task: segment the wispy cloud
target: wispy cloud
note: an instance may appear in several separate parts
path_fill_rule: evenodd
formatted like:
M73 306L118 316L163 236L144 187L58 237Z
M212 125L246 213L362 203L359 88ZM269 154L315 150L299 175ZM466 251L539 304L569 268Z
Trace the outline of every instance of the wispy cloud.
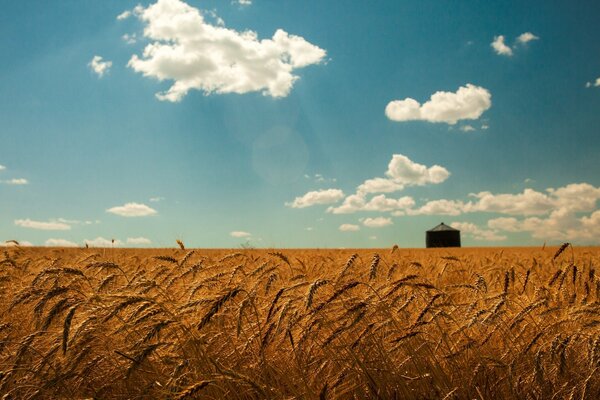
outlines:
M360 229L361 228L357 225L351 224L343 224L339 226L339 230L343 232L350 232L359 231Z
M43 221L37 221L29 219L18 219L14 221L15 225L20 227L39 230L58 230L62 231L71 229L70 225L66 223L57 221L51 221L47 222Z
M117 15L116 19L119 20L124 20L128 18L132 15L131 11L127 10L121 13L122 14Z
M123 245L121 241L117 239L107 239L103 237L98 237L94 239L85 239L84 242L85 243L91 247L110 247Z
M135 237L133 238L127 238L126 241L127 244L138 245L148 245L152 243L150 239L143 237Z
M150 207L144 204L132 202L126 204L122 206L117 206L107 209L106 211L113 214L126 217L142 217L156 215L157 211Z
M12 179L0 181L2 183L10 185L25 185L29 184L29 181L27 179L21 178L14 178Z
M6 169L6 167L2 165L0 165L0 171L2 171Z
M200 90L207 94L215 94L260 92L271 97L284 97L289 94L295 81L300 78L293 73L297 69L324 62L326 51L310 43L300 36L292 35L281 29L277 30L271 39L259 39L257 33L249 30L241 32L208 23L199 10L179 0L160 0L146 8L140 7L134 13L144 24L144 36L152 41L145 49L142 56L133 55L127 65L135 71L161 81L169 80L174 82L169 89L156 95L159 100L175 102L182 100L190 90Z
M51 239L46 240L45 245L49 247L78 247L78 244L69 240L61 239L49 238Z
M596 81L591 82L587 82L586 84L586 88L595 87L600 87L600 77L595 80Z
M372 228L379 228L391 225L393 224L391 218L380 217L376 217L374 218L369 218L361 219L362 224L367 227Z
M539 40L539 37L530 32L526 32L524 33L523 33L517 37L517 43L523 44L527 44L527 43L535 40Z
M402 122L407 121L424 121L436 123L446 123L452 125L456 124L460 120L473 120L477 119L487 110L492 106L491 93L485 88L468 83L464 86L458 88L457 92L449 92L439 91L433 94L427 102L421 104L416 100L412 98L406 98L403 100L396 100L392 101L386 106L385 113L390 120Z
M106 74L107 74L112 66L112 61L104 61L101 56L95 55L92 59L88 64L90 68L98 77L102 78Z
M232 231L231 233L230 231L230 236L236 238L247 238L252 236L251 233L243 231Z

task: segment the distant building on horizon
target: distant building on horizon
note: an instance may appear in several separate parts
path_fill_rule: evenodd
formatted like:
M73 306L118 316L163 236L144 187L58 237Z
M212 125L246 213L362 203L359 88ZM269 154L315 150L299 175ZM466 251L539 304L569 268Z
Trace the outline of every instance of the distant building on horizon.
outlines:
M461 247L460 231L450 226L446 225L442 221L442 223L431 229L426 232L426 248L449 247Z

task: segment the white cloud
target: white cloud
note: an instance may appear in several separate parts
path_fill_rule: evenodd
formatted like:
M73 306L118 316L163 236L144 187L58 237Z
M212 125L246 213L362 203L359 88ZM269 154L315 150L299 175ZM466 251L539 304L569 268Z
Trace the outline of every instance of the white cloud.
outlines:
M383 178L373 178L367 180L357 188L357 192L366 194L369 193L388 193L398 191L404 189L404 184L395 181L391 179Z
M396 182L408 185L413 185L438 184L446 180L451 175L445 168L438 165L435 165L429 168L424 165L414 162L404 155L398 154L394 154L388 166L388 169L385 174Z
M164 197L160 197L156 196L158 197L153 197L148 200L151 202L157 202L164 201L165 199Z
M460 120L474 120L479 118L485 111L491 107L491 93L486 89L469 83L464 86L460 87L455 93L439 91L433 94L428 101L421 105L419 102L411 98L406 98L403 100L396 100L392 101L386 106L385 113L390 120L397 121L415 121L419 120L437 123L446 123L452 125L456 124Z
M139 19L145 23L144 36L154 41L146 46L142 56L133 55L127 65L135 71L162 81L166 80L175 81L168 90L157 94L157 99L175 102L180 101L191 89L200 90L207 94L216 93L235 93L240 94L258 91L273 97L284 97L288 95L295 81L300 78L293 73L297 69L322 62L327 54L324 50L310 43L300 36L291 35L281 29L277 30L271 39L258 39L257 33L250 31L240 32L207 23L199 10L179 0L159 0L154 4L141 9L136 13Z
M453 227L460 230L461 232L471 236L476 240L485 241L502 241L507 239L507 237L499 234L494 230L483 229L479 227L472 223L464 222L455 222L450 225Z
M372 240L377 240L377 236L369 236L369 239Z
M70 230L71 226L63 222L55 221L46 222L40 221L36 221L29 219L18 219L14 221L15 225L25 228L40 230Z
M117 239L106 239L102 237L98 237L94 239L86 239L85 238L84 243L88 244L91 247L110 247L122 245L121 241Z
M0 166L0 171L7 169L6 168L5 166L1 165Z
M388 226L393 224L391 218L379 217L375 217L377 218L366 218L361 220L362 224L367 227L372 228L378 228Z
M296 197L291 203L285 203L286 206L293 208L302 208L309 207L315 205L329 204L337 202L343 198L344 194L342 190L336 189L325 189L323 190L313 191L309 192L304 195L300 197Z
M14 241L7 241L3 242L0 242L0 247L16 247L17 245ZM31 242L27 241L18 241L19 245L18 243L18 246L25 247L30 247L34 245Z
M473 126L469 125L464 125L459 128L459 129L464 132L471 132L476 130Z
M231 233L230 231L230 236L237 238L247 238L251 236L252 235L248 232L242 231L232 231Z
M10 185L25 185L29 184L28 180L23 178L16 178L12 179L3 181L0 182Z
M97 74L100 78L104 76L105 74L109 72L109 71L112 66L112 62L110 61L103 61L103 58L101 56L95 55L92 59L88 64L92 71Z
M126 42L128 44L135 44L137 41L137 36L134 32L133 34L126 34L122 35L122 40Z
M490 192L482 192L470 195L478 199L475 203L466 206L466 210L473 212L491 212L514 215L539 215L546 214L555 207L555 202L545 194L531 189L525 189L523 193L515 194L494 194Z
M360 229L361 228L357 225L351 224L342 224L341 226L340 224L339 230L343 232L348 232L359 231Z
M363 209L366 203L364 196L360 194L353 194L346 197L341 205L337 207L329 207L326 211L336 214L345 214L354 213Z
M126 204L122 206L118 206L107 209L106 211L110 213L126 217L140 217L149 216L157 214L157 211L148 206L144 204L137 203L131 202Z
M482 124L481 127L482 130L486 130L489 129L489 125L487 124Z
M123 20L128 18L132 15L131 11L127 10L123 12L116 17L117 20Z
M523 33L517 37L517 42L521 44L525 44L531 41L535 40L539 40L539 37L535 35L530 32L527 32Z
M465 208L465 204L460 201L442 199L438 200L433 200L428 202L417 209L413 209L407 210L407 215L446 215L455 216L459 215L463 212Z
M57 239L51 238L47 240L46 239L45 245L49 247L77 247L78 245L79 244L63 239Z
M384 195L379 195L367 200L367 194L376 193L387 193L404 189L407 186L422 186L428 184L438 184L446 180L450 175L448 170L438 165L434 165L430 167L414 162L402 154L394 154L388 165L386 173L387 178L370 178L358 186L356 194L346 197L341 205L337 207L329 207L327 211L336 214L347 214L362 211L377 211L381 212L394 211L398 215L405 214L400 210L406 210L414 206L415 202L411 197L406 196L396 199L388 198Z
M505 44L505 37L502 35L498 35L500 36L495 36L493 41L491 44L491 46L498 55L512 56L513 52L511 48Z
M140 245L148 245L152 243L150 239L143 237L136 237L134 238L127 238L126 241L127 244Z
M387 198L384 194L375 196L367 202L363 194L354 194L347 197L341 205L337 207L328 207L327 212L335 214L349 214L361 211L369 211L384 212L404 210L410 209L415 203L413 197L405 196L397 199ZM403 211L402 214L396 214L399 215L403 215Z
M591 82L587 82L586 84L586 88L595 87L600 87L600 77L595 80L596 81Z
M241 6L248 6L252 5L252 0L235 0L234 2L240 5Z

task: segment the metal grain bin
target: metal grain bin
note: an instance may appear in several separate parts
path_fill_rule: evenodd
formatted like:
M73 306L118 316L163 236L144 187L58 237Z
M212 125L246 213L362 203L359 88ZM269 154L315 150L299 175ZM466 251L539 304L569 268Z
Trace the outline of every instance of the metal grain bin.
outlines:
M442 222L442 223L426 232L426 248L447 247L461 247L460 231L447 225Z

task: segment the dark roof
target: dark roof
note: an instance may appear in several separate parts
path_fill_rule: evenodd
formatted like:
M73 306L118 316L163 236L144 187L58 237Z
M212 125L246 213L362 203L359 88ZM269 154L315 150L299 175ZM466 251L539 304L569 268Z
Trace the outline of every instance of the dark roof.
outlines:
M427 231L428 232L447 231L460 231L457 229L450 227L452 226L445 225L442 221L442 223L435 227Z

